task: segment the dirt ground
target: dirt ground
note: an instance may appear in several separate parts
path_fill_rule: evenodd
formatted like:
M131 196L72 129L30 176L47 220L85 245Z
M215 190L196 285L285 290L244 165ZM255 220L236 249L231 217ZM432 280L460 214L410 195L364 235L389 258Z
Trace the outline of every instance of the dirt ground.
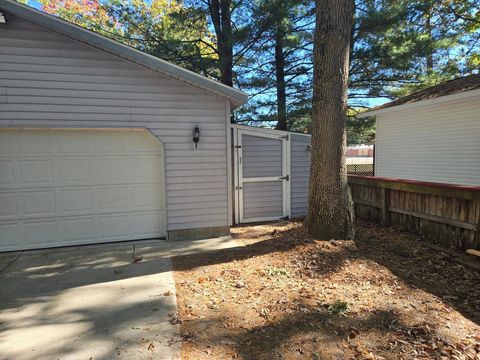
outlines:
M455 262L450 256L427 247L425 241L415 236L365 223L358 224L356 241L319 241L305 236L300 222L284 222L267 225L235 228L233 232L243 246L200 255L192 255L174 258L174 263L177 297L181 325L182 359L458 359L480 359L480 273Z

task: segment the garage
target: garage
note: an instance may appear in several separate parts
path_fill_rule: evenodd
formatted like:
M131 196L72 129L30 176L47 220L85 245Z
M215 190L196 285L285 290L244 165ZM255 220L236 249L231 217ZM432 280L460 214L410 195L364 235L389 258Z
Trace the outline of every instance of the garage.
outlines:
M166 237L168 241L207 238L228 235L233 220L232 177L229 130L231 112L246 102L248 96L240 91L88 30L15 1L1 0L0 11L5 21L0 28L0 251L10 251Z
M0 131L0 235L0 251L40 248L127 240L165 237L164 164L163 145L145 129L6 129Z

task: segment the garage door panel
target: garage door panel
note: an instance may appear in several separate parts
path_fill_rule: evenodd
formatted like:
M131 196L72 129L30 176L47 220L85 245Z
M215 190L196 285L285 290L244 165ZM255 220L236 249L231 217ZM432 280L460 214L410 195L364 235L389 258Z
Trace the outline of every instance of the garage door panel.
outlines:
M40 190L26 191L21 191L19 194L21 200L22 208L22 215L39 216L56 216L55 196L55 192L53 188L51 189Z
M0 185L12 185L15 183L14 168L14 162L12 161L4 160L0 160Z
M93 198L94 198L93 189L89 188L73 188L69 189L62 189L57 192L59 200L59 207L58 212L66 214L79 213L95 213L94 203Z
M91 143L90 136L86 136L85 132L78 131L66 133L56 137L56 149L57 153L72 154L77 154L79 155L84 154L88 154L91 152L90 141Z
M100 154L105 153L117 154L125 152L125 134L122 132L117 132L113 131L113 132L101 134L93 134L93 151Z
M32 154L48 154L54 152L53 148L53 144L52 133L48 131L22 131L17 133L15 146L16 150L16 153L25 155Z
M39 246L50 244L58 244L58 240L57 221L54 219L47 219L45 220L32 220L25 222L21 222L20 241L22 244L22 246L30 244L41 245Z
M152 154L152 151L159 155L163 154L162 153L162 147L160 143L152 136L144 137L135 137L129 136L131 137L126 137L126 141L125 145L126 147L126 151L133 154L148 153Z
M102 216L97 216L97 233L103 238L111 241L119 239L130 238L131 236L130 232L129 219L129 214L122 214L124 215Z
M123 183L126 182L126 173L127 175L126 166L126 162L124 158L120 157L104 157L97 159L93 160L92 173L92 177L96 183L107 184Z
M58 181L61 183L69 183L90 182L91 180L90 160L87 158L82 158L78 159L67 159L63 160L61 159L57 161L57 167L56 172Z
M20 238L19 233L19 227L20 227L18 223L4 222L0 222L0 229L2 249L7 250L14 250L18 248L18 243Z
M54 181L53 162L52 160L31 159L33 160L21 160L18 162L19 168L19 184L23 184L27 185L32 184L38 185L43 184L48 184L52 185Z
M128 211L128 189L124 187L120 186L114 186L110 187L100 187L96 188L95 193L95 208L103 212Z
M130 221L134 235L134 238L152 238L156 236L156 230L160 227L164 227L164 215L163 211L161 212L156 212L136 213L132 214L131 222Z
M70 218L65 218L61 219L60 223L61 228L60 232L63 236L61 237L67 242L73 242L77 243L84 242L95 242L95 225L94 218L90 217L74 217Z
M0 204L2 204L2 206L0 206L0 220L9 218L14 217L17 215L17 197L15 192L0 192Z
M10 155L13 151L13 137L6 132L0 132L0 156Z
M129 190L129 209L134 211L139 210L154 210L159 208L159 204L163 204L163 192L157 190L161 188L161 184L155 184L153 185L138 185L132 186Z
M12 150L0 153L0 251L37 248L158 237L165 237L164 184L163 151L160 143L150 134L145 131L115 130L55 130L51 129L31 130L9 130L0 130L0 149ZM138 151L133 151L133 146L139 146Z
M163 166L163 162L161 157L157 155L158 156L136 156L129 159L129 169L132 169L132 171L128 173L128 177L129 181L140 183L141 182L161 181L161 170Z

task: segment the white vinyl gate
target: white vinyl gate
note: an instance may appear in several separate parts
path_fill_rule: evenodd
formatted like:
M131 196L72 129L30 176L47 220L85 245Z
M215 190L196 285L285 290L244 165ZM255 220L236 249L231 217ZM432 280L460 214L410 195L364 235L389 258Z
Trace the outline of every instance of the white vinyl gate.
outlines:
M236 207L235 211L236 223L241 223L269 221L290 217L290 135L286 133L261 129L246 129L236 125L234 129L234 155L235 201Z

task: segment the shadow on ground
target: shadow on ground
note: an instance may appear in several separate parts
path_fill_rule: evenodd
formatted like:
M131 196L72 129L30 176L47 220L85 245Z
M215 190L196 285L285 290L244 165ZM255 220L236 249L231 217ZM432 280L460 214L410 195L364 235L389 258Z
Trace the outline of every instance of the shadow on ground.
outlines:
M421 333L424 343L434 343L438 341L438 336L435 329L426 330L404 324L394 312L387 310L381 310L362 318L343 317L331 314L325 309L321 310L309 308L308 313L302 312L296 312L268 324L247 330L241 329L220 334L214 334L210 331L205 331L187 341L203 344L234 344L240 359L266 359L279 360L288 358L309 359L374 359L367 349L353 343L347 343L358 337L366 337L368 342L372 334L381 339L380 343L370 345L376 345L379 350L375 354L386 359L390 358L392 348L400 352L404 340L397 338L393 333L392 329L411 335L412 339ZM199 320L197 326L205 330L224 327L224 316L221 317ZM215 349L211 355L215 358ZM409 340L407 335L404 339Z
M154 242L137 248L135 256L132 245L119 244L115 245L78 247L73 250L57 250L42 252L26 252L17 258L13 258L0 274L1 289L0 294L0 359L36 359L79 358L90 359L134 358L150 356L168 359L179 349L177 345L170 347L166 344L178 331L178 326L170 324L168 314L176 312L176 307L173 278L171 274L171 261ZM134 263L131 257L143 256L142 261Z
M479 292L480 274L453 261L448 255L433 252L418 237L388 229L381 229L372 224L360 223L356 241L328 241L314 251L295 251L318 242L308 237L298 225L283 231L278 229L265 233L254 229L243 232L241 238L257 238L244 246L217 251L206 255L192 255L173 258L175 270L187 273L199 268L207 273L208 266L224 264L242 270L243 261L270 254L281 254L295 258L296 271L299 278L330 278L343 271L344 267L354 262L362 261L393 275L403 288L409 289L408 296L414 296L418 289L435 296L447 312L453 309L480 326L480 313ZM233 343L239 356L244 359L283 359L285 352L282 346L298 342L297 358L301 359L307 356L314 359L368 358L368 351L350 343L351 339L366 336L366 342L373 341L367 335L375 332L378 344L370 344L378 351L378 355L391 358L392 353L401 354L403 342L411 345L418 341L426 352L423 356L435 355L452 356L452 352L441 353L441 346L457 349L445 336L445 329L430 325L418 326L415 319L428 318L428 313L419 314L414 300L409 306L407 318L415 320L405 322L405 317L386 305L364 314L360 313L343 316L333 315L321 304L303 303L299 293L295 306L297 310L269 320L264 324L230 329L227 319L236 315L221 312L221 316L208 316L202 319L189 320L183 326L185 330L195 329L189 341L207 348L212 344ZM325 346L328 342L333 346Z
M424 241L415 236L389 229L379 229L377 225L361 222L353 248L350 241L328 241L339 247L340 251L331 251L324 254L322 261L313 261L306 256L304 261L308 266L308 271L315 272L317 276L323 276L334 273L341 269L346 261L357 259L371 260L385 267L411 287L421 289L442 299L466 317L480 326L480 304L478 300L480 277L479 273L453 261L450 256L442 253L435 253L431 248L424 246ZM198 267L239 261L258 256L279 252L288 252L293 250L297 247L314 241L305 234L302 229L297 227L283 231L276 230L265 238L251 244L212 252L209 256L199 255L191 255L173 258L175 270L182 271L194 269ZM317 258L323 254L318 252L309 254ZM253 231L252 234L258 236L259 232ZM317 266L310 264L319 262ZM248 232L243 237L248 236Z

